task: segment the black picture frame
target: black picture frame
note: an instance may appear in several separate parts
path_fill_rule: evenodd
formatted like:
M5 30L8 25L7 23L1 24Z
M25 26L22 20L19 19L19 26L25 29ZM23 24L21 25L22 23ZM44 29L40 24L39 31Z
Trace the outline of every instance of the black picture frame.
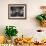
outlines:
M8 19L26 19L26 12L27 8L26 10L26 4L8 4Z

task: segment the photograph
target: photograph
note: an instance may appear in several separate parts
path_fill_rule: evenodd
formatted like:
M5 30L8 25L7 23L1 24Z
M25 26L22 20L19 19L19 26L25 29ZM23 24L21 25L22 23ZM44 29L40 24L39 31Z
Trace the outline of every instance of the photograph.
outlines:
M26 19L26 4L8 4L8 18L11 19Z

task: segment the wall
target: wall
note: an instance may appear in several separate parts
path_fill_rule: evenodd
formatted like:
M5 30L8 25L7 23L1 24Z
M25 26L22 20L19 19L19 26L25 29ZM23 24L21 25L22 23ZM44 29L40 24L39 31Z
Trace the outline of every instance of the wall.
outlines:
M6 25L15 25L17 27L18 31L19 31L18 36L21 36L23 34L25 36L31 36L32 34L36 34L36 29L41 29L46 30L45 28L39 27L38 23L36 22L35 17L36 15L41 13L40 6L45 5L46 5L46 0L0 0L0 34L4 34L4 29ZM27 19L25 20L9 20L8 17L8 4L27 4ZM41 37L41 36L40 35L40 37Z

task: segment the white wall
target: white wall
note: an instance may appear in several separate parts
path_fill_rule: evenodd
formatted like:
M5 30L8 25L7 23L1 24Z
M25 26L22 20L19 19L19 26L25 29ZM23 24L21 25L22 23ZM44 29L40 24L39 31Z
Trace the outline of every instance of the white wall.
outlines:
M39 26L35 19L36 15L41 13L40 6L45 5L46 5L46 0L0 0L0 32L1 34L4 33L4 29L6 25L15 25L17 28L19 32L18 34L20 37L20 34L22 34L26 36L31 36L31 34L36 33L36 29L42 29L46 30L46 29ZM27 4L27 19L25 20L9 20L8 17L8 4Z

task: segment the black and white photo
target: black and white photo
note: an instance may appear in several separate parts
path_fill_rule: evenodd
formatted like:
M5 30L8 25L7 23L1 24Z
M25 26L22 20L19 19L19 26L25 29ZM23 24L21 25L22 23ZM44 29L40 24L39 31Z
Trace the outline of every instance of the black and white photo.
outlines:
M11 19L26 19L26 4L9 4L8 7L8 18Z

